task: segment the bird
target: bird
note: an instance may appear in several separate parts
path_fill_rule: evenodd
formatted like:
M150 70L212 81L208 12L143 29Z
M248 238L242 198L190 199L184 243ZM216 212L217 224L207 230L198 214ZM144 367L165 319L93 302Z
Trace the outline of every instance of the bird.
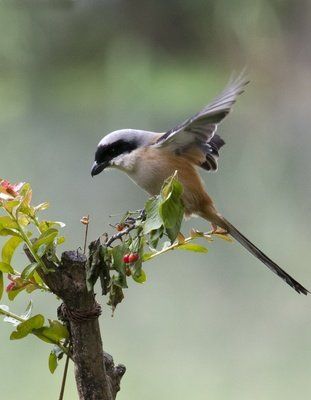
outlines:
M182 200L186 218L194 215L199 216L211 223L215 233L219 229L231 236L297 292L306 295L310 292L273 261L245 236L218 211L212 199L206 191L202 180L198 172L200 168L209 172L216 172L218 168L219 151L226 142L216 133L219 124L229 114L239 95L243 93L250 80L242 74L230 80L222 92L200 111L168 131L164 133L134 129L124 129L113 131L102 138L97 147L91 173L93 177L109 167L115 168L124 172L140 187L152 196L159 194L164 181L177 171L179 180L183 186Z

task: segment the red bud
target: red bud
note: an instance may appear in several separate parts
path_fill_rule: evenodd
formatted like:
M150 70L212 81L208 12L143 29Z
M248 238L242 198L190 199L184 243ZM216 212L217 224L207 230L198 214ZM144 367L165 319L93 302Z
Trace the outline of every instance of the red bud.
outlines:
M6 292L10 292L11 291L16 287L16 283L14 282L10 282L6 287Z

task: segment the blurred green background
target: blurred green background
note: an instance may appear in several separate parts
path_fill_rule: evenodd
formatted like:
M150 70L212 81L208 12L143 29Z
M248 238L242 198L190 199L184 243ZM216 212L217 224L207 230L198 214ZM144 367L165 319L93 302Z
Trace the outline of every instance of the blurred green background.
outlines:
M311 3L307 0L296 2L285 0L208 0L133 1L118 0L34 1L21 0L0 3L0 130L1 140L0 175L12 181L28 181L32 184L37 202L49 200L53 207L46 212L49 217L66 222L67 248L76 248L83 243L83 227L78 220L89 212L91 219L90 240L109 229L108 224L116 221L108 215L142 207L147 197L123 174L113 171L91 179L90 170L97 142L109 131L127 127L164 131L198 110L223 88L231 73L247 66L251 83L219 130L228 144L222 150L218 174L203 174L209 190L222 213L299 281L311 289L310 250L311 142L310 134L311 80ZM113 319L107 306L101 319L104 348L127 367L118 400L195 399L269 400L311 396L311 315L310 298L298 295L237 244L216 241L209 246L209 255L173 253L145 265L149 281L143 286L131 285ZM1 399L38 399L53 400L58 398L62 367L51 376L47 367L49 347L32 337L16 342L8 341L12 327L2 322L0 327L1 349ZM55 319L57 301L39 293L32 295L36 311ZM76 389L71 368L65 399L76 399ZM209 229L204 221L193 219L184 224L184 233L191 228ZM21 313L27 304L27 297L21 294L11 310ZM21 251L14 261L17 267L25 262ZM6 296L1 302L8 304Z

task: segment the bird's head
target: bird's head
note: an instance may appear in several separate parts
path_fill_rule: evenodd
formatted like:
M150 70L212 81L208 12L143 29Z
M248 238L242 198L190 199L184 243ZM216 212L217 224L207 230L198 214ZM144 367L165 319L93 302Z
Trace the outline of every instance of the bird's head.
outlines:
M93 176L97 175L106 168L112 166L117 166L118 164L122 164L122 160L124 157L140 147L150 144L150 140L152 137L151 132L129 129L124 129L122 130L114 131L105 136L99 143L95 155L95 160L92 167L91 175Z

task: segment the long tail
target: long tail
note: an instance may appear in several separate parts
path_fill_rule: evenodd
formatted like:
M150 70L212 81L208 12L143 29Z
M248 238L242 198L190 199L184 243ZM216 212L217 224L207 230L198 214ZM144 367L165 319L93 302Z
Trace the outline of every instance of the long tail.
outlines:
M227 230L231 236L239 242L243 246L252 254L265 264L267 267L281 278L289 285L299 293L306 295L310 292L281 268L252 243L229 222L222 216L222 221L224 226L219 225Z

